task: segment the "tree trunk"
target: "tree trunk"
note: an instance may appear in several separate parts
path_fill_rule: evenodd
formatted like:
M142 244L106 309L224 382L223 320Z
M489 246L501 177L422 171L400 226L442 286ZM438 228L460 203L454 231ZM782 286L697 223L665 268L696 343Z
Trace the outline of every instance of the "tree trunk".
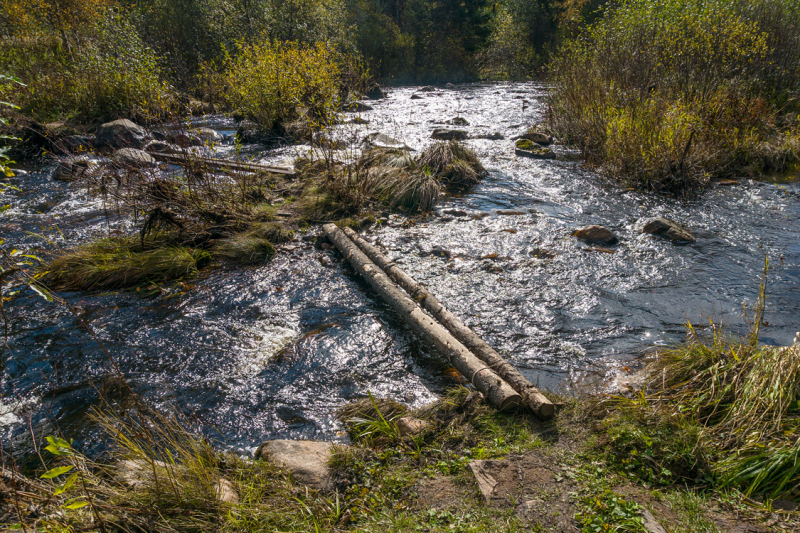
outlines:
M548 399L508 362L502 357L479 336L439 302L436 298L377 249L362 238L350 228L345 228L344 232L367 256L429 313L448 329L453 336L490 367L517 392L522 396L523 403L542 419L550 419L554 414L554 405Z
M330 240L355 269L360 273L379 295L419 333L428 341L434 344L453 366L477 388L492 405L502 411L519 406L520 396L490 368L473 354L441 325L431 318L378 267L334 224L326 224L322 228Z

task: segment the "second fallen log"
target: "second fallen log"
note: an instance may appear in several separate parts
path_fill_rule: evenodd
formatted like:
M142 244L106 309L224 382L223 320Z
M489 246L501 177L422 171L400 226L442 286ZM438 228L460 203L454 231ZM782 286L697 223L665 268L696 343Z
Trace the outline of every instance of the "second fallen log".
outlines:
M325 224L323 230L329 239L349 262L366 280L375 291L400 314L415 331L437 347L453 366L483 394L487 401L501 411L511 409L519 405L521 397L490 368L473 354L441 325L428 315L377 266L334 224Z
M433 295L401 269L391 260L349 228L345 228L344 232L359 248L370 259L427 311L450 331L454 337L486 363L504 380L522 396L522 402L541 419L548 419L554 417L555 409L553 403L546 397L515 368L492 348L476 333L451 312Z

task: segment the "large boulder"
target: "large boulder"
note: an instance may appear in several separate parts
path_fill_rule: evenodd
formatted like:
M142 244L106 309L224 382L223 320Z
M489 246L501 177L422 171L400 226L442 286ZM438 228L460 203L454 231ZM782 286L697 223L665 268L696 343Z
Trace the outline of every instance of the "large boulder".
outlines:
M590 225L575 231L572 235L579 239L591 244L608 245L612 245L617 243L618 239L616 235L608 229L602 226L596 225Z
M669 240L674 244L687 244L696 242L696 237L685 228L677 223L663 217L658 217L646 221L642 227L642 233L651 234Z
M450 141L455 140L463 140L467 138L467 133L462 130L453 130L442 128L437 128L432 132L431 137L433 139Z
M139 168L142 167L155 166L156 160L148 153L142 150L131 148L122 148L114 152L112 156L113 162L119 166L135 167Z
M100 146L106 146L117 149L130 147L140 149L145 145L148 139L148 135L146 130L129 120L125 119L121 119L103 124L97 129L96 136L96 143Z
M271 440L260 445L255 454L256 458L265 460L290 472L298 482L321 490L327 490L332 488L333 484L329 471L327 463L331 453L331 443L318 441Z

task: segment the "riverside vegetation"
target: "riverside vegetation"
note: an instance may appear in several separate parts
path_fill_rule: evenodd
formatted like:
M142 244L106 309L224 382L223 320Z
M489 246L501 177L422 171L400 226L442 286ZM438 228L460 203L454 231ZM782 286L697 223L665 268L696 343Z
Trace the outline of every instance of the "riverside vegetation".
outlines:
M14 101L20 109L3 108L21 138L43 121L66 120L77 128L123 116L150 125L201 107L240 113L265 139L274 134L315 143L317 156L298 160L296 179L266 172L214 175L185 150L186 172L169 176L131 165L87 170L76 182L141 220L139 235L107 238L64 253L42 267L34 256L3 253L0 284L18 275L35 290L113 290L195 275L202 266L227 261L260 265L276 254L276 247L313 224L331 220L357 227L377 223L391 209L407 214L430 211L443 191L464 191L486 174L474 153L456 141L437 143L415 157L403 149L372 148L343 163L325 134L340 118L339 109L374 89L374 80L414 81L512 78L531 74L548 60L555 88L548 118L552 132L581 148L587 161L626 185L680 193L704 187L712 178L788 170L799 162L800 8L789 0L627 1L596 11L604 2L394 2L149 2L3 0L0 58L2 100ZM329 462L336 489L327 492L305 487L275 465L217 451L208 436L179 415L168 417L142 404L120 373L109 384L105 407L94 414L111 443L108 457L90 459L72 447L67 435L51 435L25 467L8 458L0 485L2 523L24 531L520 531L524 530L645 531L646 511L675 531L725 531L729 522L748 519L761 528L791 530L800 527L793 503L799 495L800 348L759 345L766 290L764 282L748 336L735 338L716 325L701 329L690 326L686 344L653 354L646 386L610 397L552 398L564 405L554 422L542 423L524 413L498 414L463 387L415 413L396 403L371 397L339 413L354 444L336 449ZM503 502L480 502L469 462L520 458L547 463L548 491L506 494ZM135 484L119 477L116 463L132 459L145 474ZM399 419L407 414L426 422L424 431L411 435L400 432ZM451 495L451 503L429 506L431 483ZM238 497L221 502L220 478Z

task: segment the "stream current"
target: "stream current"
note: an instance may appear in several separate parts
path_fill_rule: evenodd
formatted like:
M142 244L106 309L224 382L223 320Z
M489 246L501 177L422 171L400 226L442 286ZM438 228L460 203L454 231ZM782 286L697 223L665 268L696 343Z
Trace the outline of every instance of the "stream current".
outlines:
M580 381L600 385L616 375L624 375L639 355L655 345L669 345L685 339L685 321L706 325L710 317L738 327L743 303L754 304L765 253L771 260L766 321L760 340L770 344L790 344L800 324L800 180L783 177L780 182L744 180L733 186L714 186L690 200L626 190L583 168L576 153L556 145L557 161L542 161L515 157L512 138L544 118L548 88L534 83L469 84L425 93L414 87L392 89L389 98L371 103L375 109L359 114L369 124L341 125L338 135L361 138L372 132L385 133L418 151L430 143L431 131L458 116L467 119L468 145L476 151L490 175L466 194L443 197L434 214L409 221L397 216L366 234L536 384L556 391ZM98 335L138 391L156 406L180 405L232 449L247 452L267 438L345 439L333 412L338 406L372 392L416 407L431 401L458 381L433 349L420 341L334 253L297 238L266 266L211 270L190 281L165 285L162 289L106 293L61 293ZM50 435L53 423L85 449L101 448L100 437L84 415L99 402L97 389L112 372L106 356L72 313L25 290L5 304L9 319L8 345L0 360L0 440L25 444L29 421L37 432ZM0 232L6 246L29 250L71 246L103 235L135 233L135 222L106 211L101 201L66 183L51 180L54 163L24 169L13 181L20 191L5 191L2 203L11 206L0 215ZM661 215L686 225L699 238L696 244L680 246L638 232L643 219ZM592 224L605 225L620 237L613 253L595 250L571 236L573 229ZM295 146L274 149L248 144L240 150L258 162L283 162L308 148ZM234 125L227 117L211 116L194 120L227 136L215 155L232 156ZM479 138L499 132L505 140Z

